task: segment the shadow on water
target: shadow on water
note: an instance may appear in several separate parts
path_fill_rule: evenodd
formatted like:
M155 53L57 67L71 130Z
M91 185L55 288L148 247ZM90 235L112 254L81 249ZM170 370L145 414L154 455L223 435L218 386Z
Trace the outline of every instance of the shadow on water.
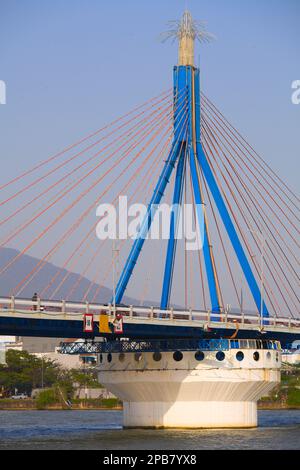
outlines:
M283 411L259 411L259 428L247 430L123 430L122 425L122 411L100 411L0 411L0 449L79 449L102 450L135 450L139 449L150 450L171 450L180 449L185 450L208 449L300 449L300 411L287 410Z

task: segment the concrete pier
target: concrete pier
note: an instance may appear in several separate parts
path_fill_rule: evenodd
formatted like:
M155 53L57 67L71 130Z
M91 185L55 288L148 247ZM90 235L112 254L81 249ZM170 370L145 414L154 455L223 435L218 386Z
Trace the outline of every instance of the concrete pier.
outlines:
M102 354L98 380L109 390L124 402L124 427L163 428L251 428L257 426L257 401L263 396L267 395L280 381L281 353L279 349L257 349L253 346L256 342L252 340L249 348L233 348L223 351L187 351L122 353Z

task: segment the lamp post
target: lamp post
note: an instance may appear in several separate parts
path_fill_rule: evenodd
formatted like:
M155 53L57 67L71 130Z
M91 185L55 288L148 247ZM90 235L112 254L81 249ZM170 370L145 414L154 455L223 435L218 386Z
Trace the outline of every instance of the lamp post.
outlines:
M243 305L244 301L243 288L243 276L241 276L241 287L240 302L241 314L243 314Z
M42 371L41 380L42 390L44 387L44 357L42 353L42 359L41 357L42 361Z
M114 318L116 314L116 277L118 277L118 264L119 250L120 249L116 248L116 240L114 237L113 240L112 253L113 273L113 304ZM117 268L116 270L116 266L117 264Z
M263 325L263 308L264 300L263 302L264 292L264 256L265 238L262 231L258 231L250 230L250 232L256 235L259 240L261 251L261 262L260 289L260 295L261 299L260 306L260 316L261 328Z

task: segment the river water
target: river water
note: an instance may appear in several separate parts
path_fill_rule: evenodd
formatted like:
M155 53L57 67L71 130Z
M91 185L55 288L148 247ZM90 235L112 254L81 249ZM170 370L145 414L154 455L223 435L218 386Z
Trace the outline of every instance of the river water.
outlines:
M259 411L259 428L248 430L122 430L122 411L100 411L0 411L0 449L78 449L101 450L160 450L243 449L300 449L300 410L264 411Z

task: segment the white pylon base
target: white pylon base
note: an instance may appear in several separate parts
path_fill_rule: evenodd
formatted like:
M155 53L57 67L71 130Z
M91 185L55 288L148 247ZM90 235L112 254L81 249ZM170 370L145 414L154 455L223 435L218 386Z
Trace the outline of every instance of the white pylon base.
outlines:
M175 360L172 352L162 352L158 359L151 352L102 355L99 374L99 382L123 401L124 411L124 427L133 428L252 428L257 426L257 402L260 397L265 396L280 382L280 350L258 350L250 349L231 349L226 351L221 359L216 351L207 351L200 360L195 351L183 352L180 361Z
M220 401L218 402L177 402L173 403L163 402L124 402L124 415L123 419L124 427L129 428L134 428L138 427L145 428L189 428L194 429L199 428L250 428L257 427L257 402L226 402Z

